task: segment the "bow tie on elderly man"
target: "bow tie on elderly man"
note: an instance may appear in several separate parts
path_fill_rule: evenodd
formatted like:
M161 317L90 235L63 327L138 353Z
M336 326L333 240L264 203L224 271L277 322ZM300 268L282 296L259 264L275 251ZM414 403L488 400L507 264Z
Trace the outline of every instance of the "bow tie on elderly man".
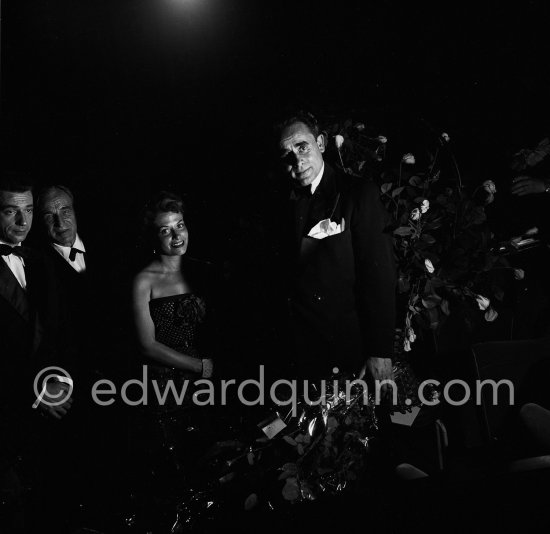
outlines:
M75 247L72 247L69 254L69 260L73 262L76 260L76 256L79 252L80 253L84 254L84 251L79 249Z

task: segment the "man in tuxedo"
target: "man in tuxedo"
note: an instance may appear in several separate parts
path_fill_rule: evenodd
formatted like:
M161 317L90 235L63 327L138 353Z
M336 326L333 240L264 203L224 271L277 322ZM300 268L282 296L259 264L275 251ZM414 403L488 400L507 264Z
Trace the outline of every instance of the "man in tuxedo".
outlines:
M72 417L59 431L56 440L70 445L67 452L57 462L66 466L72 477L71 482L74 494L85 500L95 498L91 488L105 458L106 444L100 433L90 430L101 426L106 429L108 424L114 426L112 409L108 412L93 404L90 392L93 384L103 371L102 364L106 364L108 355L113 355L108 349L109 337L105 322L105 300L98 297L106 294L112 296L98 280L96 266L90 253L95 248L84 242L79 232L74 196L71 190L63 185L49 185L42 188L37 199L37 215L41 225L42 251L52 264L59 300L59 325L57 330L56 341L60 357L61 366L69 372L74 381L74 403ZM112 264L105 262L110 269Z
M15 500L19 497L21 485L17 472L18 456L33 453L32 448L40 439L42 418L36 417L31 405L35 401L33 384L35 375L38 370L52 363L53 348L49 334L55 327L56 310L51 272L43 256L23 245L31 228L33 220L33 196L32 187L13 177L0 180L0 323L2 327L0 338L0 375L1 379L0 396L0 492L12 495ZM55 399L62 389L66 389L64 384L49 383L42 402L37 405L39 412L54 419L64 418L71 406L73 400L69 398L63 403L58 405L48 405L50 392ZM6 525L0 522L0 531Z
M56 328L57 304L51 266L41 254L22 245L32 227L34 210L32 187L12 179L7 179L0 182L0 273L0 319L2 326L2 335L0 339L2 369L7 372L2 374L4 385L2 389L4 395L7 390L22 391L21 378L28 375L29 371L53 362L51 358L54 353L52 333ZM57 419L66 414L66 408L60 407L42 407Z
M0 265L0 310L4 332L2 338L3 354L9 354L11 359L20 362L27 360L40 344L41 336L41 328L36 314L36 310L31 307L27 291L27 282L29 265L25 258L28 254L28 250L21 246L31 228L33 217L33 196L30 187L17 184L3 184L0 193L0 242L2 258ZM8 358L4 356L3 360Z
M94 324L97 318L97 312L94 307L94 292L90 275L90 262L86 248L79 234L73 194L68 188L62 185L50 185L41 189L37 202L37 206L44 237L42 249L53 265L59 301L60 315L57 342L62 354L63 362L68 370L77 373L90 369L90 360L94 337L99 336Z
M388 221L387 215L380 201L378 189L373 182L357 179L336 170L323 160L326 142L312 114L300 112L277 124L278 146L283 170L292 187L286 200L290 213L290 235L286 236L288 253L286 262L290 269L288 280L288 305L295 349L294 364L296 374L304 378L330 375L334 367L355 373L366 370L374 380L392 379L392 359L395 325L395 276L394 259L391 239L384 231Z

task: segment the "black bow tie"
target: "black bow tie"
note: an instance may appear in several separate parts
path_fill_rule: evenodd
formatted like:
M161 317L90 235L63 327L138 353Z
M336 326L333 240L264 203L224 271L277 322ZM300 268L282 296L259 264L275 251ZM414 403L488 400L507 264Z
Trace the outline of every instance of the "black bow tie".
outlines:
M78 253L83 253L85 252L77 248L72 247L70 251L69 258L70 261L73 262L75 261L77 252Z
M4 244L0 244L0 255L4 256L8 256L12 254L23 258L28 257L28 250L21 246L12 246Z

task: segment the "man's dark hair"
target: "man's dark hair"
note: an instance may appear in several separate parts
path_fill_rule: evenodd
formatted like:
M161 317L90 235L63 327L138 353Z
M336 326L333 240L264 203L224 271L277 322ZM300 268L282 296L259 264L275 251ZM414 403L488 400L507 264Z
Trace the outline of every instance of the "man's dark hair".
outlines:
M43 186L40 190L36 199L35 205L41 210L41 206L47 196L53 191L57 190L61 191L67 195L71 200L74 204L74 196L71 190L67 187L63 185L59 184L55 185L51 184Z
M32 182L28 176L24 174L12 172L7 172L2 174L0 178L0 192L20 193L29 192L33 193L33 187Z
M281 119L276 122L274 132L277 138L278 138L284 129L294 124L299 123L305 124L313 135L315 139L322 133L318 122L315 116L310 112L303 110L298 110L293 112L285 114Z

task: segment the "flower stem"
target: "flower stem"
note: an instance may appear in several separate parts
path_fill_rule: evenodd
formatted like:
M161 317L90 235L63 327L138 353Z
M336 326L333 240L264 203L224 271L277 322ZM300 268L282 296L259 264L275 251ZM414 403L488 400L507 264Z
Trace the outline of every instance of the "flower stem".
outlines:
M430 178L435 166L435 164L437 161L438 155L439 157L440 148L438 147L435 154L433 161L428 174L429 174Z
M462 184L461 175L456 159L452 151L450 153L453 164L455 169L458 185L459 191L461 191L463 186Z
M399 187L401 186L402 172L402 162L400 162L399 169L398 186Z
M345 173L345 167L342 157L341 152L339 147L338 149L338 153L339 157L342 167Z

